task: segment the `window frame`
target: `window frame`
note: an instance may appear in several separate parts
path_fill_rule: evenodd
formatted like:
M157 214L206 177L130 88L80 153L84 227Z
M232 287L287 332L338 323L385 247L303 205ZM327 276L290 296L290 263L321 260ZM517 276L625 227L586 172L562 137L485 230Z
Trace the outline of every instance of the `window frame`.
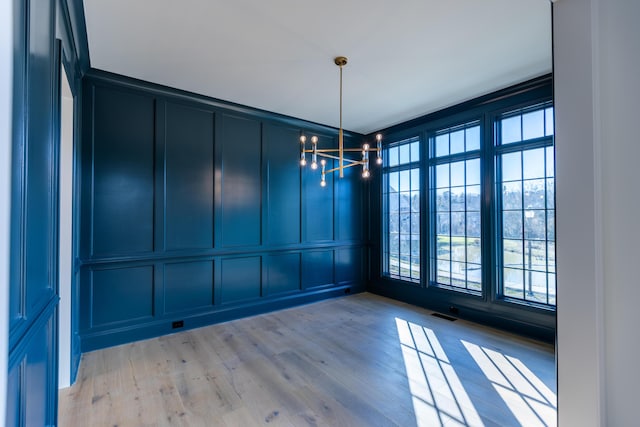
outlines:
M428 147L428 153L425 160L426 173L428 177L426 188L428 192L428 199L425 210L430 232L427 238L428 252L426 277L428 277L427 286L443 289L443 290L463 293L478 297L484 297L485 292L482 285L485 281L484 275L486 268L483 261L481 261L481 289L477 290L437 282L437 259L432 256L437 252L437 243L436 224L437 210L432 209L436 204L436 197L437 187L432 187L432 183L437 181L435 168L439 165L456 163L456 162L479 159L479 167L480 206L479 210L480 218L481 260L486 258L485 250L484 217L484 205L482 201L484 192L483 155L484 130L482 116L460 118L452 122L433 128L426 132L426 143ZM436 151L436 137L446 130L449 134L458 129L464 129L479 126L479 147L474 150L459 152L452 154L437 156ZM465 218L467 213L465 196ZM466 186L466 170L465 172L465 188ZM451 218L451 210L449 213ZM449 234L451 235L451 228Z
M422 200L421 205L421 273L423 278L420 284L394 279L383 274L383 243L382 184L381 173L373 174L371 192L369 279L367 289L373 292L433 310L456 315L531 336L551 341L555 335L556 306L543 306L528 302L509 301L497 297L495 252L497 245L493 243L496 227L495 208L488 208L484 199L489 198L489 203L495 201L493 147L493 124L495 119L508 112L552 101L552 76L549 74L485 95L370 134L366 138L371 138L379 132L384 135L385 145L419 134L421 143ZM430 183L427 153L429 135L440 129L454 126L480 118L482 145L481 151L481 190L483 197L481 209L483 270L482 277L484 294L480 296L464 292L454 291L430 283L430 255L429 240L431 225L428 216Z
M540 110L545 111L549 107L554 108L553 101L549 100L536 103L529 103L524 106L508 109L492 115L491 120L492 133L491 146L492 157L491 162L494 172L491 178L491 183L493 192L492 199L494 207L492 211L494 234L492 243L494 247L492 267L494 280L492 284L494 288L492 292L494 298L501 303L512 305L517 305L544 310L555 311L557 303L552 304L517 298L505 295L504 288L504 275L503 270L504 266L503 225L502 193L500 189L503 183L501 163L503 154L520 153L541 148L552 148L554 152L554 173L553 178L555 187L555 131L550 136L545 133L543 137L532 138L504 144L497 142L501 140L501 120L514 116L519 116ZM555 225L556 200L554 190L554 204L553 208ZM521 238L522 242L526 242L523 219L523 233ZM527 210L522 199L522 214ZM556 292L557 290L557 270L553 273L556 278ZM544 243L548 244L549 238L545 235ZM549 287L547 282L547 301L549 298ZM554 245L558 234L554 232ZM549 210L545 203L545 213ZM523 274L528 270L523 267ZM523 279L523 290L526 285ZM519 181L524 182L524 176ZM524 187L521 192L524 194ZM545 170L545 180L547 179Z
M422 165L424 156L423 151L424 147L423 140L420 135L410 134L395 138L390 142L386 143L383 148L383 164L381 170L381 234L382 240L381 244L380 275L390 280L406 283L415 286L421 286L424 280L424 241L423 237L424 223L423 217L424 183L424 175ZM389 261L387 256L390 252L388 249L390 245L390 236L391 232L388 231L389 223L388 216L390 212L389 207L389 200L388 196L389 192L385 188L388 175L392 173L418 169L419 195L419 222L420 226L419 239L419 274L416 280L411 277L401 275L399 270L399 274L390 274ZM388 153L390 149L404 145L409 145L413 143L417 143L419 148L418 160L411 159L408 163L399 163L389 167L389 158ZM410 231L409 236L415 234ZM402 192L398 190L398 195ZM413 213L410 209L410 214Z

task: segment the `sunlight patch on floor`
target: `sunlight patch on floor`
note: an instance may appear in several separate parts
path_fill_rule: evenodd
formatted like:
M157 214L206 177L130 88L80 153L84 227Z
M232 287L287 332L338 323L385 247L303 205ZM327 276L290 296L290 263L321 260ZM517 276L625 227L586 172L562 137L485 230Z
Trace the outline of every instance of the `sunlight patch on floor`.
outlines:
M476 345L462 340L463 344L502 399L522 426L557 426L557 401L556 394L551 390L520 360L514 357L508 356L494 350Z
M396 324L411 393L416 421L418 426L480 426L484 425L434 332L430 329L401 319L396 318Z

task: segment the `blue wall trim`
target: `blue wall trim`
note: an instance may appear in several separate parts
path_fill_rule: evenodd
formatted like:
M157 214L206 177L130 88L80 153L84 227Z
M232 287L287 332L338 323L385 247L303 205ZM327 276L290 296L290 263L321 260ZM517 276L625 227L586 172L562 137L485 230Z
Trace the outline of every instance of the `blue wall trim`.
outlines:
M91 351L107 347L160 336L182 331L269 312L333 298L364 291L364 286L360 284L356 286L345 285L339 286L330 286L329 288L264 300L248 302L218 309L214 311L204 312L184 313L166 320L152 321L113 328L105 331L99 331L83 334L83 351ZM179 329L172 329L172 320L184 320L184 326Z
M366 186L357 174L350 172L343 180L328 178L328 187L319 186L319 172L299 168L299 136L302 132L318 134L325 146L336 145L337 130L333 128L91 69L82 80L82 140L77 155L80 160L79 291L81 350L86 351L172 332L172 322L182 319L189 328L338 295L364 290L366 263L365 223L363 219ZM347 133L347 144L360 144L363 135Z
M338 130L332 127L277 113L202 95L134 78L92 68L86 72L86 77L96 85L115 86L125 89L137 90L142 91L149 95L168 100L193 104L201 108L212 109L220 109L230 114L237 113L256 119L275 122L285 126L302 129L309 132L315 132L335 137ZM344 137L357 141L356 146L364 139L362 134L344 130Z
M449 308L453 306L458 308L459 312L455 316L461 318L551 343L555 343L555 313L544 314L525 306L515 309L511 307L495 308L488 310L486 304L478 297L462 294L453 295L441 289L430 289L434 291L427 293L421 287L387 279L387 280L374 280L367 286L367 291L380 295L449 315Z
M58 305L59 299L57 296L53 296L47 303L44 308L30 324L19 341L15 342L13 347L9 349L10 356L8 365L10 370L16 366L24 356L27 351L27 348L32 345L33 338L44 328L46 327L48 322L56 317L56 310Z
M72 26L69 15L69 11L65 0L55 0L58 8L56 35L61 41L62 45L61 59L62 63L70 82L70 87L73 94L76 95L79 89L79 85L83 72L80 67L78 59L78 52L76 42L73 36Z
M68 38L72 41L73 49L76 58L74 62L77 62L77 67L81 78L90 68L90 57L88 43L86 24L83 2L82 0L59 0L61 9L69 29Z
M10 427L17 426L32 426L56 425L58 392L57 385L57 298L53 298L50 302L35 320L17 347L10 352L7 390L8 401L6 425Z
M375 132L367 135L368 139L374 138L377 133L383 133L383 135L398 135L408 132L414 135L416 129L423 129L427 127L437 127L436 123L440 121L454 121L457 115L467 116L482 112L489 109L493 110L517 108L518 105L527 104L533 99L550 99L552 95L552 75L548 74L475 98L458 104Z
M68 0L55 0L58 10L56 36L61 40L62 50L61 48L62 78L67 78L73 97L74 112L73 125L74 148L79 143L80 127L80 102L82 95L82 89L81 80L83 75L89 68L89 57L82 1ZM78 269L76 261L72 275L71 290L71 383L75 382L81 358L80 343L78 332L78 281L77 277ZM77 171L79 170L78 161L74 154L73 165L73 186L72 209L73 221L72 254L73 260L77 259L78 249L77 227L78 219L78 180ZM61 363L68 363L64 359Z
M57 316L58 302L58 172L60 121L60 76L62 63L72 78L71 86L76 94L80 80L76 60L77 53L72 46L67 11L57 0L38 0L20 1L14 0L14 49L12 155L12 187L10 285L8 407L5 426L36 425L55 425L57 412L58 334Z

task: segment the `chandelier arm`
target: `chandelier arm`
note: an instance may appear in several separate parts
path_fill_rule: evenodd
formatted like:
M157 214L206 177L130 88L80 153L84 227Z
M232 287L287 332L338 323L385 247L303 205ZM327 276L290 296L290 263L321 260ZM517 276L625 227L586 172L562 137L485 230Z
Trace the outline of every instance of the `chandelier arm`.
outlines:
M322 153L318 153L319 158L320 157L329 158L336 160L340 160L340 157L328 154ZM355 160L343 157L342 159L344 162L348 162L352 163L356 162L361 164L363 162L360 160Z
M329 148L325 149L318 149L317 152L319 153L323 152L328 153L335 152L333 153L338 153L339 151L338 149L332 148Z
M370 148L369 149L357 148L343 148L343 152L360 152L365 151L370 152L374 152L378 151L378 150ZM338 153L340 149L329 148L327 149L319 149L315 150L318 153L332 153L330 152ZM303 152L307 153L312 153L314 150L307 149Z
M376 149L368 148L369 149L357 148L344 148L343 151L348 152L360 152L364 151L369 152L373 152L377 151Z
M371 152L379 152L383 150L379 150L370 148L365 150L361 148L343 148L343 152L360 152L364 151ZM314 151L319 154L320 156L320 153L338 153L340 149L317 149L317 150ZM308 153L313 153L314 149L304 149L306 150L301 150L301 152Z
M360 161L356 161L358 162L348 164L342 166L342 169L346 169L354 166L358 166L362 164L362 162ZM337 168L330 169L325 171L326 174L340 170L340 167L335 167Z
M339 160L339 157L337 156L332 155L321 152L320 153L319 151L318 156L326 158L330 158L332 159Z
M360 164L364 163L363 162L362 160L355 160L343 157L343 161L346 162Z

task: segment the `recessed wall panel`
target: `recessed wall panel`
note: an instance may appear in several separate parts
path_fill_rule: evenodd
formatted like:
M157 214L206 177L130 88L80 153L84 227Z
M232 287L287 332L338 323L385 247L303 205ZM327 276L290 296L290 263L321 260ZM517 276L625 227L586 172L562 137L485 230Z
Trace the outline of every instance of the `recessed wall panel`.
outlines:
M302 253L302 284L304 289L330 285L334 283L334 250L311 250Z
M302 170L303 190L304 232L305 240L309 242L318 241L328 241L334 239L334 191L333 187L334 177L339 180L338 173L331 173L326 175L326 187L320 185L321 179L321 175L319 167L315 170L311 169L309 158L306 165ZM319 137L318 146L319 149L332 147L332 138ZM327 158L326 170L330 169L334 167L334 161Z
M270 125L265 125L263 134L268 175L267 194L267 222L266 226L267 242L272 245L300 243L300 179L299 150L295 149L300 135L299 130Z
M336 283L338 284L348 282L352 282L359 283L362 279L362 248L344 248L335 250L335 267Z
M167 250L182 249L211 248L213 244L213 207L214 141L214 118L211 112L179 105L167 103L166 111L165 174L165 242Z
M226 247L261 245L262 162L261 137L260 122L253 120L224 115L222 120L221 161L221 186L222 244Z
M127 92L104 88L96 86L94 98L93 165L93 220L92 235L93 239L92 252L93 256L102 255L145 252L153 250L154 202L154 102L152 98Z
M289 253L285 254L280 254L270 255L266 258L267 266L267 280L266 291L268 295L290 292L300 290L301 281L300 272L301 259L299 253Z
M41 426L54 425L56 409L55 405L58 389L52 381L57 354L52 350L56 348L54 340L57 336L54 328L57 317L53 309L51 315L46 322L39 323L14 351L17 355L12 355L11 359L16 358L9 367L7 382L7 405L6 426Z
M23 395L26 401L25 421L23 425L28 426L43 426L52 425L52 416L55 412L54 403L54 395L57 391L49 385L53 377L52 372L57 365L54 361L57 357L51 349L57 348L54 343L54 322L57 316L53 315L29 340L29 345L25 352L27 356L24 371Z
M152 266L140 266L98 270L93 270L91 276L91 326L93 327L148 318L153 316L154 274Z
M24 355L20 361L14 367L9 369L6 388L6 426L19 426L24 425L23 414L21 413L21 409L23 393L21 392L24 374L24 367L26 364L26 355Z
M202 308L213 304L213 261L198 261L196 262L174 263L165 264L164 269L164 304L166 313Z
M362 196L363 190L366 184L365 179L361 177L361 167L346 169L344 178L336 180L336 240L358 240L362 239L363 231L363 222L364 220L362 206ZM375 154L372 154L372 159L370 167L375 170L371 172L377 174L381 173L379 168L375 164Z
M336 174L327 175L327 187L320 187L320 170L299 167L301 122L219 101L212 101L131 79L93 70L82 80L82 146L78 148L81 163L79 240L79 329L84 351L153 335L168 329L173 321L184 320L186 326L257 312L268 306L295 304L299 294L303 301L330 295L335 282L334 249L353 243L334 240L350 240L351 219L361 216L351 206L352 187L335 189ZM318 144L320 149L333 146L332 130L326 129ZM355 212L344 221L339 219L346 212ZM303 131L308 138L317 132ZM301 296L307 288L310 295ZM323 127L311 125L317 131Z
M221 260L221 281L220 286L221 302L226 304L248 300L255 299L261 296L261 257L255 256L253 257L229 258Z

